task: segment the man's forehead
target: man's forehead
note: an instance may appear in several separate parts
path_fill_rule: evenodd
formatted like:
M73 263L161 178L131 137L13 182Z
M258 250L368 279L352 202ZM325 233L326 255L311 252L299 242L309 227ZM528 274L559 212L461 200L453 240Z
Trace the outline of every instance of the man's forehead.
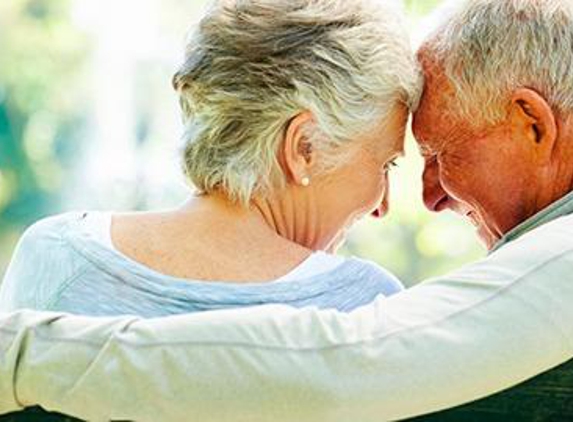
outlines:
M418 108L413 116L412 127L413 132L416 139L421 146L425 146L427 144L445 141L459 123L457 119L453 119L451 107L454 94L454 89L452 85L448 80L441 66L426 55L429 53L418 53L418 55L424 75L424 90Z
M422 152L435 152L441 150L445 144L459 140L466 137L463 123L460 119L453 116L447 109L438 107L421 108L415 114L412 124L412 130L414 137Z
M421 100L418 108L413 116L412 125L413 134L419 143L427 143L437 138L441 138L444 132L448 132L449 123L446 117L445 103L443 99L431 92L426 88Z

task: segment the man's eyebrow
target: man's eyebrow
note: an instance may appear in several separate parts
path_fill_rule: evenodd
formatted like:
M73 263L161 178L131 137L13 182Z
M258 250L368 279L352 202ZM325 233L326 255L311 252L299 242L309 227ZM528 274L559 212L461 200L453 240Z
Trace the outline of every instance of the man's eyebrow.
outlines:
M417 142L418 149L421 155L426 156L435 154L435 151L430 147L422 140Z

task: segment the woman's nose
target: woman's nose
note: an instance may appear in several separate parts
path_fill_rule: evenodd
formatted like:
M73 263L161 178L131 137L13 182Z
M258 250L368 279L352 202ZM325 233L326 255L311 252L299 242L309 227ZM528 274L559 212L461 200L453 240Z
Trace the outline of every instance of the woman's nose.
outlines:
M372 214L375 218L382 218L388 213L389 209L389 197L390 193L388 180L386 180L386 189L382 200L378 207L374 211Z
M379 212L380 218L385 217L389 210L389 196L388 189L380 206L379 207Z

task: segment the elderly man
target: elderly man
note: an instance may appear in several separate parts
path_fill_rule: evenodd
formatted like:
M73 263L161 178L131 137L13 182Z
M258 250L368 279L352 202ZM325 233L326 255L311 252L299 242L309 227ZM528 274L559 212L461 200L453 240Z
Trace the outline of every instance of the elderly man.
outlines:
M95 319L28 312L0 317L0 412L35 404L88 419L280 421L305 420L359 421L394 420L444 409L501 391L573 358L573 200L573 24L573 7L569 0L470 0L462 2L439 30L422 47L419 54L427 85L414 121L414 131L425 159L424 196L426 205L434 211L450 209L470 219L492 252L484 260L348 314L312 309L298 310L277 306L149 320L134 318ZM492 405L507 403L524 386L457 412L491 411ZM561 420L572 418L570 406L556 409ZM438 415L436 420L464 420L456 413Z

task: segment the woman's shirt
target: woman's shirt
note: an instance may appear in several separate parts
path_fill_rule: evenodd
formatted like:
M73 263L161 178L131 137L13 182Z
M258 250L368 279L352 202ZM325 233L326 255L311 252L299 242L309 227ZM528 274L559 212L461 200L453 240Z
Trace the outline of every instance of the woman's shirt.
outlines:
M131 314L147 317L155 317L200 311L279 303L297 307L311 306L349 311L368 303L381 294L388 296L404 289L395 276L373 263L355 258L343 258L317 252L286 275L276 280L263 283L239 283L185 279L165 275L131 259L114 248L110 238L111 214L95 212L70 212L42 220L31 226L21 238L0 289L0 311L11 311L23 308L66 312L96 316L105 316Z

